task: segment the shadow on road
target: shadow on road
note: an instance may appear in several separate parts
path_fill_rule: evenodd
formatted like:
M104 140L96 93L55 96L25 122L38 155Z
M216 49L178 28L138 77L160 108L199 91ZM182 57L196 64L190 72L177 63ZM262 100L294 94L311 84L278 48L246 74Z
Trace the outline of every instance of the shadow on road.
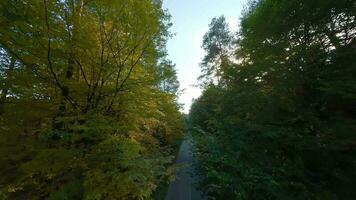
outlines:
M197 190L195 186L198 179L194 174L192 164L193 159L191 152L191 146L185 139L181 145L178 156L177 160L177 164L184 165L185 167L177 173L177 178L174 182L170 184L168 192L165 200L203 200L202 193Z

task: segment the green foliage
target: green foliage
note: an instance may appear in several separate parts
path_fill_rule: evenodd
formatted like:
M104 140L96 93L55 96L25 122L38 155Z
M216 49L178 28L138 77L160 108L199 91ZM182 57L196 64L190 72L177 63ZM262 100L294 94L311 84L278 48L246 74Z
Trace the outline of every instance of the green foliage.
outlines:
M150 197L152 193L156 188L159 179L165 171L164 166L172 161L170 159L162 160L155 159L160 155L141 155L142 148L137 141L118 137L113 137L100 143L93 153L91 153L89 160L89 170L85 173L86 178L84 183L85 193L85 199L146 199Z
M170 25L169 16L161 7L161 2L121 0L117 1L105 0L96 0L92 1L80 0L42 1L32 0L16 1L6 0L0 2L0 164L0 199L150 199L159 184L166 182L175 174L172 157L176 141L181 138L184 126L177 99L179 85L173 63L166 58L165 46L170 34L168 30Z
M232 53L234 38L232 34L229 30L228 25L224 16L221 16L217 18L213 18L211 23L209 26L210 28L208 32L204 35L202 47L206 52L206 54L201 64L202 70L202 74L199 78L203 83L203 85L208 85L215 82L222 84L222 76L224 76L224 69L232 62L228 59Z
M202 96L193 104L190 117L194 129L195 153L199 160L198 165L204 178L201 185L207 193L219 199L353 199L356 195L354 191L356 175L355 152L356 111L354 106L355 98L355 44L356 31L355 18L356 5L354 1L318 1L296 0L291 1L273 0L261 0L250 4L242 18L236 51L235 63L231 63L222 69L223 84L208 86Z
M51 200L71 200L80 199L83 197L81 196L83 192L82 189L82 182L80 181L73 181L63 186L60 190L53 193L51 195L49 198Z

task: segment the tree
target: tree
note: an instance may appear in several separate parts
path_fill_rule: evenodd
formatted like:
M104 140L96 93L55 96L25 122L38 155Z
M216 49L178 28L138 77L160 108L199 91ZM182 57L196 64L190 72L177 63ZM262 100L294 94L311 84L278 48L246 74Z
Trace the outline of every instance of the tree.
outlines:
M206 93L196 102L195 107L218 107L219 111L208 116L203 122L195 123L196 152L204 179L201 186L210 194L218 199L351 199L355 196L353 189L355 185L355 151L354 144L355 138L351 133L355 132L355 110L351 105L355 100L354 89L355 59L352 55L356 54L354 45L355 31L355 16L354 12L356 4L352 1L318 1L296 0L291 1L271 0L262 0L252 4L243 15L239 34L238 46L235 50L238 62L223 72L226 86L220 89L218 105L214 102L206 103L206 99L212 98ZM197 109L191 109L192 122L197 115L201 118L206 116ZM213 131L205 129L212 120L217 128Z
M177 93L179 89L179 83L177 78L177 74L175 68L175 64L171 63L173 62L169 60L165 60L161 63L161 67L159 68L161 79L161 84L160 86L164 92L167 92L173 94L177 94Z
M180 138L183 128L182 119L174 90L177 84L173 64L165 65L160 63L166 59L165 46L169 35L169 16L161 7L161 2L120 0L121 1L52 0L37 1L33 0L15 1L6 0L0 2L0 54L0 76L1 107L0 118L0 156L1 174L3 178L0 182L0 197L9 199L149 199L159 184L171 178L173 172L171 164L173 159L171 152L176 140ZM164 81L169 81L169 91L160 87Z
M232 49L234 39L229 29L228 25L224 16L221 16L217 18L213 18L209 26L209 31L204 35L202 47L206 52L206 54L201 64L203 74L200 77L201 80L203 80L203 84L213 83L214 82L213 78L219 85L223 75L223 68L230 64L231 51Z

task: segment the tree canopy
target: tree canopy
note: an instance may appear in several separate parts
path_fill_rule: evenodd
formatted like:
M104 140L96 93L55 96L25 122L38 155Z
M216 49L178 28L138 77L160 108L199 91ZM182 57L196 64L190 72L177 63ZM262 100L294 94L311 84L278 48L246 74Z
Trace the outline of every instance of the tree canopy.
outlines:
M162 7L162 0L1 0L0 6L0 199L101 200L152 199L161 186L173 180L178 167L173 164L177 147L185 130L184 117L180 111L181 107L177 100L180 92L175 64L168 58L166 44L170 36L170 16ZM200 64L202 73L199 79L203 90L202 95L193 102L188 119L197 171L201 176L200 189L213 199L262 200L315 200L354 199L356 183L356 5L355 0L250 0L242 14L238 33L232 32L224 16L213 18L201 44L205 54Z
M355 166L356 151L355 147L356 117L355 103L356 51L356 35L355 2L350 0L324 0L320 1L298 0L284 1L278 0L251 1L241 17L240 30L235 35L235 40L234 55L228 58L232 62L221 69L219 63L213 66L221 70L223 84L209 84L201 97L194 102L190 112L190 116L195 144L195 153L198 158L197 164L204 178L201 187L209 194L217 199L349 199L355 198ZM206 58L209 58L215 47L206 45ZM210 26L209 35L216 32L214 26ZM228 28L218 33L224 38ZM215 18L211 23L217 23Z
M179 111L177 96L178 83L174 65L167 59L165 46L170 34L168 30L170 26L169 16L161 7L162 2L121 0L45 0L41 1L33 0L16 1L6 0L0 2L0 167L0 199L150 199L159 185L171 179L174 173L172 149L181 136L183 129L183 119Z

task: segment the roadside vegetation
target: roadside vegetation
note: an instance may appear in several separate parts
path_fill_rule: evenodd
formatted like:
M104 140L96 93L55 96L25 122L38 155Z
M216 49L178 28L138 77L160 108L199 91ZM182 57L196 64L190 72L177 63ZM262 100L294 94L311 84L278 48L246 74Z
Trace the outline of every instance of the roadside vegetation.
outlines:
M190 112L190 120L195 146L194 153L198 160L197 165L204 179L200 186L208 194L218 199L265 200L271 199L330 200L341 199L350 200L356 198L356 106L356 3L352 0L259 0L250 2L242 15L239 32L235 33L230 32L224 17L218 17L213 19L203 41L203 47L207 53L202 62L201 84L204 89L203 95L194 102Z
M167 29L170 27L169 16L161 7L161 2L148 0L137 1L125 0L23 0L19 1L1 0L0 5L0 182L0 199L22 200L29 199L75 200L82 199L94 200L115 199L150 199L158 186L171 180L175 173L175 168L172 164L177 141L181 139L184 127L183 116L179 111L180 107L177 102L178 83L174 64L168 59L165 46L170 34Z

